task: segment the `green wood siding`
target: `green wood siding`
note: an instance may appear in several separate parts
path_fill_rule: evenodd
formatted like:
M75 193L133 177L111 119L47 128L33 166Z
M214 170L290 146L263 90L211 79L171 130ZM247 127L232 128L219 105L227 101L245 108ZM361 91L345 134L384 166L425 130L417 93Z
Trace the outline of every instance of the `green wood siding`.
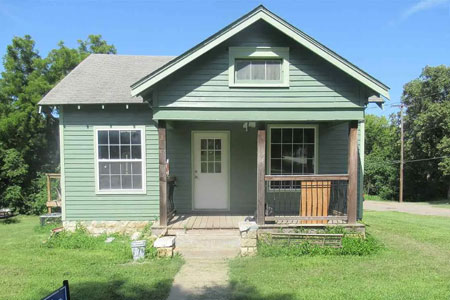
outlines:
M65 106L63 113L63 138L62 145L64 153L63 169L64 177L66 220L151 220L157 218L159 214L159 189L158 166L158 135L157 130L151 118L151 110L145 105L130 105L128 111L124 105L116 106L107 104L102 111L101 106L81 106L80 111L74 106ZM95 192L94 126L129 126L132 125L145 125L146 161L146 194L116 194L100 195Z
M185 114L198 109L214 110L214 108L229 109L228 116L216 116L217 120L230 119L237 112L232 109L256 109L253 117L257 118L256 112L262 109L271 109L275 108L281 110L278 119L292 120L292 114L297 111L311 110L316 114L324 113L326 120L345 120L355 119L355 115L350 115L346 112L358 111L360 115L368 96L368 90L360 83L313 53L282 34L264 22L258 22L164 80L156 86L153 95L154 105L159 108L156 114L159 119L165 118L169 119L183 118ZM229 87L228 76L229 58L227 49L231 46L257 46L290 47L290 88L251 88ZM158 116L163 111L172 113L170 115ZM200 119L204 116L198 114L194 117ZM341 111L348 115L342 116ZM302 121L305 117L299 116Z
M250 127L247 133L240 123L216 123L172 122L173 127L168 129L167 134L167 157L170 162L170 169L171 175L177 177L177 185L175 189L174 200L177 211L182 212L190 212L192 208L191 149L191 130L198 130L221 131L226 130L230 131L230 209L232 213L253 214L256 207L256 129Z

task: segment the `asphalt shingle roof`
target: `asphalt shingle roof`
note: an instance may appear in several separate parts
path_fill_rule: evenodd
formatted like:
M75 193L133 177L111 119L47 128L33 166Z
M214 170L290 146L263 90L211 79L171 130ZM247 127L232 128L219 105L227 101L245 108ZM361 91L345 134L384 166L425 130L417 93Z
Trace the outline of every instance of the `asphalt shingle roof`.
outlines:
M155 70L174 58L169 56L142 56L99 54L91 54L75 68L41 99L39 105L87 104L139 103L143 102L142 97L132 97L130 93L132 84L142 77Z

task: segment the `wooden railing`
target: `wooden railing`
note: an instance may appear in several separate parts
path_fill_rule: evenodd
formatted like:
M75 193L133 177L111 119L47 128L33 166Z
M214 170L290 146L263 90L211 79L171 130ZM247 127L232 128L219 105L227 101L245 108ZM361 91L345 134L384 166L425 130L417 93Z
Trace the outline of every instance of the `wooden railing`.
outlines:
M305 224L316 224L343 223L347 222L347 201L348 179L348 174L327 174L325 175L267 175L264 177L265 183L265 195L264 216L265 222L297 222Z
M48 212L48 213L52 213L52 208L60 208L61 206L61 193L60 184L61 174L57 173L46 173L47 196L47 200L46 204Z

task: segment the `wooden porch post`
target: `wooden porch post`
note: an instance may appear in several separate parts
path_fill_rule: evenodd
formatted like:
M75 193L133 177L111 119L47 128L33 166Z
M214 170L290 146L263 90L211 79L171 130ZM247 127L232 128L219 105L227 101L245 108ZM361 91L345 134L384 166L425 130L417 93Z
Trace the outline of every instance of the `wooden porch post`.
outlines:
M160 212L159 210L160 218L160 226L167 226L168 222L167 217L167 187L166 164L166 129L164 121L159 121L158 124L159 149L159 188L160 192L159 196Z
M263 225L265 222L265 178L264 180L265 175L266 145L266 130L258 130L257 143L257 210L256 221L258 225Z
M358 154L357 139L358 121L351 121L349 127L349 136L348 143L349 141L348 160L348 172L349 178L348 182L347 199L347 209L348 223L352 224L356 223L357 215L357 187L358 165Z

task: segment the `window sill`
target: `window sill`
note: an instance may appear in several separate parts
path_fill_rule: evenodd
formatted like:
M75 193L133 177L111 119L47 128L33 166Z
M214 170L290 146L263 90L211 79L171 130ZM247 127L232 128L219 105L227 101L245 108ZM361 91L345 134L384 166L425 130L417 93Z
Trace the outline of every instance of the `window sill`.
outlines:
M254 88L289 88L289 84L287 83L229 83L229 87L232 88L249 88L247 87Z
M107 190L103 191L96 191L96 194L99 195L133 195L133 194L137 195L141 195L146 194L146 190Z

